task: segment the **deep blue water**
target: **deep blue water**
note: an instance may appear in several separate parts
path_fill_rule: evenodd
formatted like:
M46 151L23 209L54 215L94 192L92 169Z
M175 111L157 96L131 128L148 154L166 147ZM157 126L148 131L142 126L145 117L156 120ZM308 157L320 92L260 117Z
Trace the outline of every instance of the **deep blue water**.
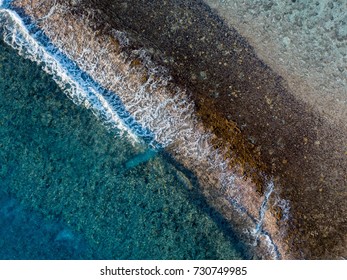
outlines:
M19 57L16 52L1 41L0 46L0 259L237 259L246 257L243 247L232 235L232 230L217 213L207 206L200 194L187 183L185 172L163 155L153 153L143 144L132 144L127 137L119 136L116 131L108 131L89 110L73 104L47 75L34 63Z

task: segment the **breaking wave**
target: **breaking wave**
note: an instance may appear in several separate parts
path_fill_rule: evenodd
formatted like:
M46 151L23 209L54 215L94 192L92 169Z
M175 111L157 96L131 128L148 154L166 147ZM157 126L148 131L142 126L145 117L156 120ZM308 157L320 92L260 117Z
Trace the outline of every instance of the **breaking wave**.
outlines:
M15 49L23 56L41 65L44 71L49 73L62 90L78 105L82 105L88 108L110 128L126 134L134 141L144 141L155 149L166 149L186 167L194 171L201 182L204 194L216 208L223 212L228 212L226 216L234 223L237 219L239 225L248 228L250 243L264 242L270 258L280 258L280 254L270 234L264 229L263 222L274 187L272 182L269 183L265 197L261 199L251 195L248 187L241 187L245 180L230 169L229 159L224 157L224 151L214 148L212 142L215 136L200 123L195 115L195 108L186 90L177 86L173 86L172 79L165 68L154 64L145 49L137 49L127 53L120 51L130 43L125 33L115 30L111 30L112 37L102 36L96 39L94 34L81 22L75 20L73 28L84 35L79 37L73 32L66 32L60 28L59 20L49 21L51 15L58 12L65 15L59 18L74 18L63 6L54 5L40 21L49 23L38 27L32 23L26 22L13 10L6 8L0 8L0 33L4 41ZM287 202L275 197L279 207L288 208ZM9 2L0 1L0 7L6 7Z
M4 41L19 52L22 56L38 63L44 71L51 75L53 79L74 103L78 105L83 105L87 108L91 109L95 115L99 117L108 127L117 129L121 133L126 131L129 136L134 140L138 141L142 139L149 141L156 145L153 141L153 134L147 129L138 124L135 120L125 108L118 96L106 90L96 83L90 76L79 69L77 65L51 44L47 38L33 25L26 27L22 19L13 11L3 8L0 12L0 22L2 26L1 33Z

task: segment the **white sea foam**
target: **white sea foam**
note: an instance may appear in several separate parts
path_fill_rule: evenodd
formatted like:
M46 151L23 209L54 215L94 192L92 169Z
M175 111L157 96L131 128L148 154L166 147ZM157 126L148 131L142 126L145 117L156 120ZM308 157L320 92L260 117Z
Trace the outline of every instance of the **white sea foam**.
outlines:
M262 230L262 228L264 221L265 214L268 207L269 198L273 192L274 188L274 186L273 182L270 182L267 186L267 188L264 195L264 199L260 208L259 213L259 219L255 228L255 234L258 235Z
M76 104L91 108L96 115L109 125L116 128L120 131L127 131L131 138L138 141L138 137L124 122L119 116L117 110L99 93L99 89L87 79L82 79L81 74L73 70L75 69L69 69L69 65L65 64L59 56L51 50L44 47L31 35L20 17L14 11L6 9L0 9L1 34L4 41L19 52L19 54L41 65L44 71L52 75L53 79L59 86Z
M254 246L256 246L260 239L261 241L262 239L265 244L268 252L273 259L280 259L281 257L276 245L272 238L271 239L270 233L264 230L263 227L266 211L268 210L269 204L269 200L271 196L274 192L274 184L271 180L267 185L263 201L259 210L259 216L258 220L255 225L254 229L250 231L253 237L254 235Z
M285 222L289 220L290 216L290 212L291 206L290 208L290 203L289 201L282 198L276 193L275 196L275 201L273 205L274 207L276 206L280 208L281 210L281 220Z
M259 218L252 217L247 211L247 205L243 205L240 196L240 190L234 183L236 176L230 168L229 160L224 158L224 152L213 147L212 140L215 136L203 128L195 116L195 108L193 103L189 100L187 92L181 88L176 87L173 91L165 89L171 78L167 73L166 69L155 65L144 49L133 50L130 56L137 57L145 64L148 78L144 83L135 83L142 78L137 76L130 67L129 57L112 56L110 38L102 37L103 43L98 43L92 31L84 30L82 25L74 28L85 35L80 37L77 32L64 32L59 24L50 20L49 16L55 13L64 13L68 10L58 5L48 11L48 15L39 19L50 23L41 27L54 45L45 45L39 42L30 32L16 13L7 9L0 9L0 19L4 41L16 49L22 55L42 65L43 69L52 76L55 81L75 103L89 108L108 125L129 133L133 139L137 140L141 138L153 136L152 145L168 148L175 158L194 170L200 170L199 174L205 183L213 185L225 195L239 214L250 217L254 227L252 234L258 241L260 236L267 244L269 250L275 252L276 247L268 233L262 230L263 222L268 205L269 198L273 191L273 183L269 183L263 202L259 210ZM113 30L112 35L124 46L130 43L124 32ZM79 68L71 67L67 60L76 62ZM83 71L94 79L83 77ZM64 52L65 57L60 54L56 47ZM129 76L134 75L133 81Z

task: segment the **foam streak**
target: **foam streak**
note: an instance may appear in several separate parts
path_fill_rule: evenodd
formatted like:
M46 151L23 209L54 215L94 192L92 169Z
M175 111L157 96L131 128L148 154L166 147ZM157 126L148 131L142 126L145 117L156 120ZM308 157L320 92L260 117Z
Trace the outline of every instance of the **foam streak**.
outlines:
M81 74L81 70L73 66L73 62L69 61L61 55L57 49L50 45L45 47L36 40L42 34L38 31L32 36L20 17L14 11L6 9L1 9L0 12L1 31L4 41L19 52L19 54L41 65L44 71L52 75L53 79L59 86L76 104L84 106L93 110L94 114L101 118L107 125L117 129L122 132L127 131L133 140L139 141L139 136L149 136L150 133L141 127L129 118L129 114L125 112L120 101L111 103L100 92L105 91L93 83L93 81L87 76L83 78ZM126 124L130 122L131 128ZM133 131L135 130L138 135Z
M151 148L165 148L179 162L192 171L199 180L201 191L208 201L232 223L247 231L247 242L260 241L269 250L274 258L278 257L276 247L269 233L262 229L269 201L274 185L270 182L263 199L255 192L251 182L246 180L237 169L231 169L230 159L225 156L225 152L214 147L213 143L216 136L197 119L195 106L185 88L174 84L168 70L154 63L145 49L128 48L130 41L125 33L113 29L106 34L95 35L95 31L90 26L94 23L93 10L84 10L79 13L72 13L68 5L63 1L41 1L46 10L25 5L21 6L30 14L39 26L40 30L33 26L26 26L14 11L1 9L0 14L4 40L22 55L41 64L44 70L50 74L57 83L76 104L83 104L103 120L106 125L128 132L134 140L144 139L149 142ZM130 168L150 159L155 153L150 153L137 156L127 164Z

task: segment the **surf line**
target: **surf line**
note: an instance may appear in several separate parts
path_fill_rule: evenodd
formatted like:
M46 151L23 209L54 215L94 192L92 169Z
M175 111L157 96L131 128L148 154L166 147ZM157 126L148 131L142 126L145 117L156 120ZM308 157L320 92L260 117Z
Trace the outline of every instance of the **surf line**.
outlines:
M87 108L92 110L95 115L100 118L107 127L118 130L120 134L127 133L131 140L138 142L142 140L147 143L155 150L159 150L162 146L154 140L153 134L149 129L144 127L136 121L126 109L118 96L114 93L104 88L96 82L86 73L82 70L71 60L52 44L46 36L33 24L26 25L20 17L15 11L6 8L10 1L6 3L0 1L0 34L3 38L3 41L18 51L20 55L38 63L46 73L51 74L53 79L69 98L77 105L83 105Z
M123 69L126 73L122 76L113 75L115 67L110 70L107 66L111 67L112 59L104 59L106 70L101 67L101 55L106 53L107 49L94 49L88 43L87 33L80 39L87 40L86 45L82 47L82 54L71 49L77 41L73 34L68 33L67 38L59 38L58 32L61 24L56 25L58 29L49 32L48 25L43 31L30 22L26 23L27 18L22 19L13 9L1 9L0 13L1 33L6 43L18 50L20 54L42 65L43 69L53 76L54 80L75 103L92 109L94 113L102 119L107 126L115 127L122 131L127 131L136 142L143 139L156 147L167 147L172 144L169 150L179 162L185 162L185 166L197 172L199 177L214 188L205 189L207 193L219 188L222 192L218 193L220 199L226 199L225 192L227 192L232 206L228 210L234 207L242 216L248 216L250 222L248 226L257 229L250 234L261 242L260 236L264 237L269 250L274 243L262 227L270 191L265 203L261 204L259 229L254 213L247 214L246 208L252 206L239 200L237 196L242 195L243 188L234 183L235 175L228 167L228 161L223 156L223 152L212 147L211 140L214 136L209 131L204 129L194 116L194 105L188 99L184 90L178 89L173 96L168 93L165 82L169 81L168 77L161 79L149 79L136 89L136 82L129 86L129 80L125 78L128 68ZM124 164L130 168L152 157L153 155L150 151ZM151 66L149 59L144 50L139 49L136 54ZM120 41L125 40L119 32L115 31L115 37ZM95 62L89 54L94 51L97 55ZM120 83L119 87L110 85L110 81ZM150 68L151 74L158 70L155 66ZM273 259L278 257L270 250ZM55 28L53 20L49 26ZM241 221L241 227L247 226ZM50 20L46 15L45 20Z

